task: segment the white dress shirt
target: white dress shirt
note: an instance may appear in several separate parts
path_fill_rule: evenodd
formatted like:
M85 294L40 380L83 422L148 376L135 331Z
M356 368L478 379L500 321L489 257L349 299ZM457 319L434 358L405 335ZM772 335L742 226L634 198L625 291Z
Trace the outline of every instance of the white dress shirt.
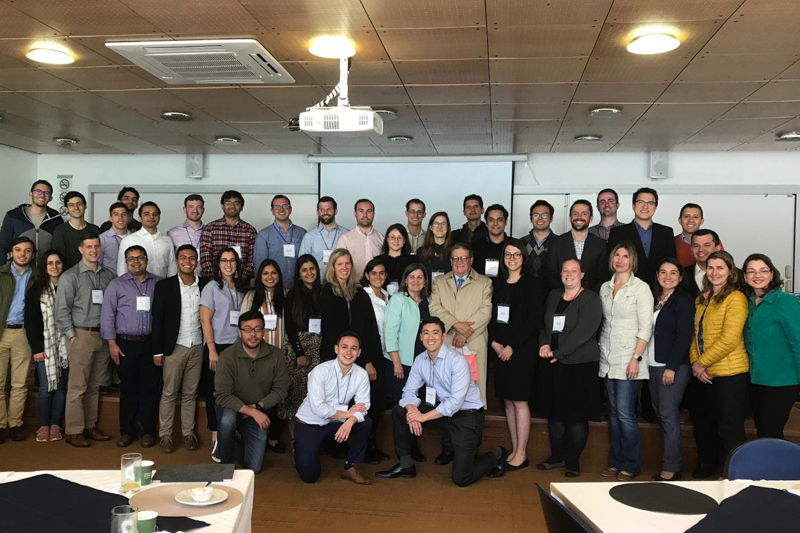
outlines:
M370 286L363 289L369 296L371 301L377 324L378 333L381 339L382 354L386 355L386 344L384 336L384 324L386 307L389 297L386 290L381 290L383 297L383 299L377 297L374 292L373 288Z
M157 232L152 235L144 228L123 237L119 248L117 266L117 274L120 276L128 272L125 256L125 250L131 246L137 245L141 246L147 251L148 263L147 271L162 278L174 276L178 273L175 257L175 252L172 239Z
M355 403L363 403L368 411L370 404L370 384L367 371L353 363L347 375L343 375L337 359L318 364L308 375L308 391L306 397L297 412L296 417L310 425L324 426L330 423L337 410L337 405L349 405L350 401L355 399ZM355 417L359 423L364 421L365 414L356 412Z
M198 281L198 277L196 275L193 285L188 285L184 284L183 280L178 276L179 285L181 294L181 309L179 330L176 344L189 348L203 343L203 338L199 312L200 308L200 293Z

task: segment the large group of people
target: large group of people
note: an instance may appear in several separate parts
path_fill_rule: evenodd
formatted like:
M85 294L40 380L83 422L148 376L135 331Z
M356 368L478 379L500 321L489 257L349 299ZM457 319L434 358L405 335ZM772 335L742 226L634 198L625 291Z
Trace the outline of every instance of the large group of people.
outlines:
M307 230L293 224L291 199L277 194L270 205L274 222L260 231L241 219L246 199L233 189L220 196L221 218L204 224L205 201L192 193L184 201L185 222L163 233L159 229L161 210L155 201L140 203L137 190L126 186L109 209L109 220L99 227L85 220L86 198L77 191L63 195L68 221L49 208L53 187L42 179L31 186L30 201L8 212L0 230L0 387L11 386L8 400L0 393L0 442L25 440L22 422L30 363L35 362L38 387L38 443L63 440L79 449L114 438L97 426L99 390L113 367L120 380L118 447L140 444L173 453L175 406L180 394L181 442L189 452L202 448L195 427L197 395L204 394L211 459L261 471L265 450L283 453L282 428L287 427L298 476L310 484L319 478L322 451L344 460L341 478L363 485L373 482L355 467L360 463L378 464L391 458L377 444L377 430L386 410L390 410L397 464L375 475L384 479L415 477L415 463L427 461L418 443L425 427L442 428L438 465L452 464L452 481L460 487L528 467L531 415L547 418L551 452L536 469L563 469L570 479L581 475L580 458L589 437L589 421L598 420L606 400L612 449L604 474L627 482L640 474L641 450L638 414L658 420L663 434L663 465L655 480L677 480L684 468L680 426L682 404L690 410L698 449L697 479L711 476L734 448L746 441L744 422L751 407L759 437L780 438L800 389L800 301L783 290L781 276L769 257L755 252L738 268L715 231L703 228L703 207L690 202L679 212L680 235L653 221L659 194L649 187L633 194L634 221L618 221L619 196L612 188L598 192L596 203L577 199L568 212L571 230L559 236L550 229L556 209L543 199L530 207L531 230L519 239L507 236L508 210L500 204L484 207L480 195L468 195L463 203L464 226L453 230L449 214L440 210L427 219L426 204L417 197L406 202L406 223L394 223L383 233L374 227L375 205L367 198L354 203L355 229L337 224L338 202L326 195L317 202L318 226ZM511 445L478 455L490 390L503 402ZM593 226L595 207L601 220Z

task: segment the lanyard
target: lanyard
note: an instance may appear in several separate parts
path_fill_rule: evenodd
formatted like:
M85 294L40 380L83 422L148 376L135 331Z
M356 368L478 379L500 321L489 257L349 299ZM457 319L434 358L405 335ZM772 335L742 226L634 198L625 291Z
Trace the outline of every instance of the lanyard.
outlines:
M430 357L428 357L429 366L430 370L430 387L435 389L435 363L430 360Z
M292 226L288 233L289 237L289 239L284 238L284 234L283 229L276 223L278 222L274 222L273 225L275 228L277 232L285 244L291 244L293 235L294 225L292 225Z
M345 394L342 400L339 393L340 392L339 387L339 380L338 375L336 380L337 392L337 401L339 405L343 405L347 399L351 379L352 372L352 368L350 373L348 371L347 378L347 387L345 390ZM341 378L344 379L344 376Z
M192 237L192 236L187 226L184 226L184 230L185 230L190 243L197 248L199 244L199 237L197 243L195 241ZM196 234L200 232L195 232L195 236Z
M136 289L140 296L147 296L147 289L146 285L147 285L148 278L146 276L143 283L139 283L137 279L133 277L131 278L134 283Z
M234 310L239 310L238 291L236 291L232 290L228 285L228 291L231 297L231 300L234 305Z
M335 230L333 233L334 233L334 237L332 241L331 245L328 245L322 232L321 228L318 230L326 250L332 250L334 245L337 241L337 237L339 232L339 228L337 226Z

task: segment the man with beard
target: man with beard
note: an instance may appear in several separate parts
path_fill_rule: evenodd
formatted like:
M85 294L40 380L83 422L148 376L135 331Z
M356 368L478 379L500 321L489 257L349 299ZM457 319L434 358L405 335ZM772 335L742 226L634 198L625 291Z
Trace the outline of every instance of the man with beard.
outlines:
M205 227L202 220L205 210L203 197L198 194L191 194L184 199L184 206L183 210L186 216L185 222L175 226L168 231L167 235L172 241L177 255L177 251L181 246L188 245L192 245L197 251ZM195 275L199 276L201 271L198 260Z
M484 213L483 201L482 197L476 194L472 194L465 197L463 203L463 214L467 218L467 222L459 229L453 230L452 234L453 242L460 242L470 244L488 235L488 230L485 224L481 221L481 217Z
M44 180L37 180L31 187L29 194L31 200L31 204L22 204L6 213L0 231L0 265L5 265L12 248L12 241L20 237L28 237L34 243L34 247L43 252L51 247L52 237L56 227L64 223L63 219L56 210L47 207L53 196L52 184Z
M589 232L589 225L593 219L593 209L591 203L587 200L577 200L571 205L570 214L571 231L555 238L550 245L547 257L548 280L551 288L557 288L562 287L560 272L562 263L568 259L578 259L582 264L585 276L586 287L598 293L601 285L608 279L608 257L605 241Z
M200 263L202 276L208 279L213 279L213 265L220 250L226 247L232 247L242 261L243 276L247 282L254 276L253 260L257 231L253 226L241 219L240 215L244 208L245 202L243 196L238 191L228 190L223 193L221 199L221 209L223 213L223 217L207 224L204 229L199 243Z
M415 254L417 249L423 245L425 232L422 226L423 221L426 215L426 207L424 202L417 198L409 200L406 204L406 209L405 213L408 223L406 227L409 238L409 244L411 249L411 253Z
M473 268L479 273L493 278L498 276L500 264L503 260L502 256L505 243L508 237L505 233L508 217L508 212L502 205L495 204L486 209L485 214L486 226L489 234L483 238L474 240L472 244L474 257Z
M619 206L618 194L613 189L607 188L599 192L597 198L597 206L601 219L598 224L589 228L589 232L607 242L612 228L623 225L617 218L617 213Z
M530 217L532 229L520 239L525 245L528 256L527 269L534 277L542 281L547 280L546 262L547 252L550 245L557 236L550 228L554 215L554 207L548 202L544 200L538 200L530 206Z
M138 206L139 198L139 193L134 187L123 187L118 194L117 201L124 204L128 211L128 218L127 227L130 232L138 231L141 227L141 222L135 219L135 212ZM112 224L111 220L109 220L100 225L100 233L105 232L112 228Z
M692 251L695 262L685 269L687 273L683 288L695 298L703 288L703 280L705 276L708 256L715 251L721 251L722 247L720 239L718 235L715 231L708 229L698 229L692 236Z
M319 278L324 280L327 267L331 253L336 247L339 236L348 233L349 229L336 223L336 217L338 213L338 205L335 199L329 196L324 196L319 199L317 204L318 226L305 234L301 243L298 257L305 254L309 254L315 257L319 266ZM287 274L286 279L295 274Z
M353 262L355 279L360 280L364 273L365 266L371 259L380 254L384 240L384 234L376 230L373 226L375 211L373 202L368 199L359 199L355 205L355 215L357 227L339 237L336 248L345 248L350 252Z

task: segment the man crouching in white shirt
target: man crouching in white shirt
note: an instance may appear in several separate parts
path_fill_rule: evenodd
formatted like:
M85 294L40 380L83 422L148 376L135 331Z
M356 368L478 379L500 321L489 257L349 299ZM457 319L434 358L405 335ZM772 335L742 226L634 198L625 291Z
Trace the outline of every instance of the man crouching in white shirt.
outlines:
M339 338L334 348L337 355L337 359L320 364L308 375L308 393L296 414L295 437L295 465L300 478L307 483L315 483L320 475L320 452L323 442L332 436L337 442L342 443L350 439L350 449L340 478L367 486L373 482L356 470L355 463L363 463L372 422L366 414L370 407L370 382L366 370L354 364L361 352L359 335L353 332L345 332ZM352 407L348 407L352 399L355 403Z

